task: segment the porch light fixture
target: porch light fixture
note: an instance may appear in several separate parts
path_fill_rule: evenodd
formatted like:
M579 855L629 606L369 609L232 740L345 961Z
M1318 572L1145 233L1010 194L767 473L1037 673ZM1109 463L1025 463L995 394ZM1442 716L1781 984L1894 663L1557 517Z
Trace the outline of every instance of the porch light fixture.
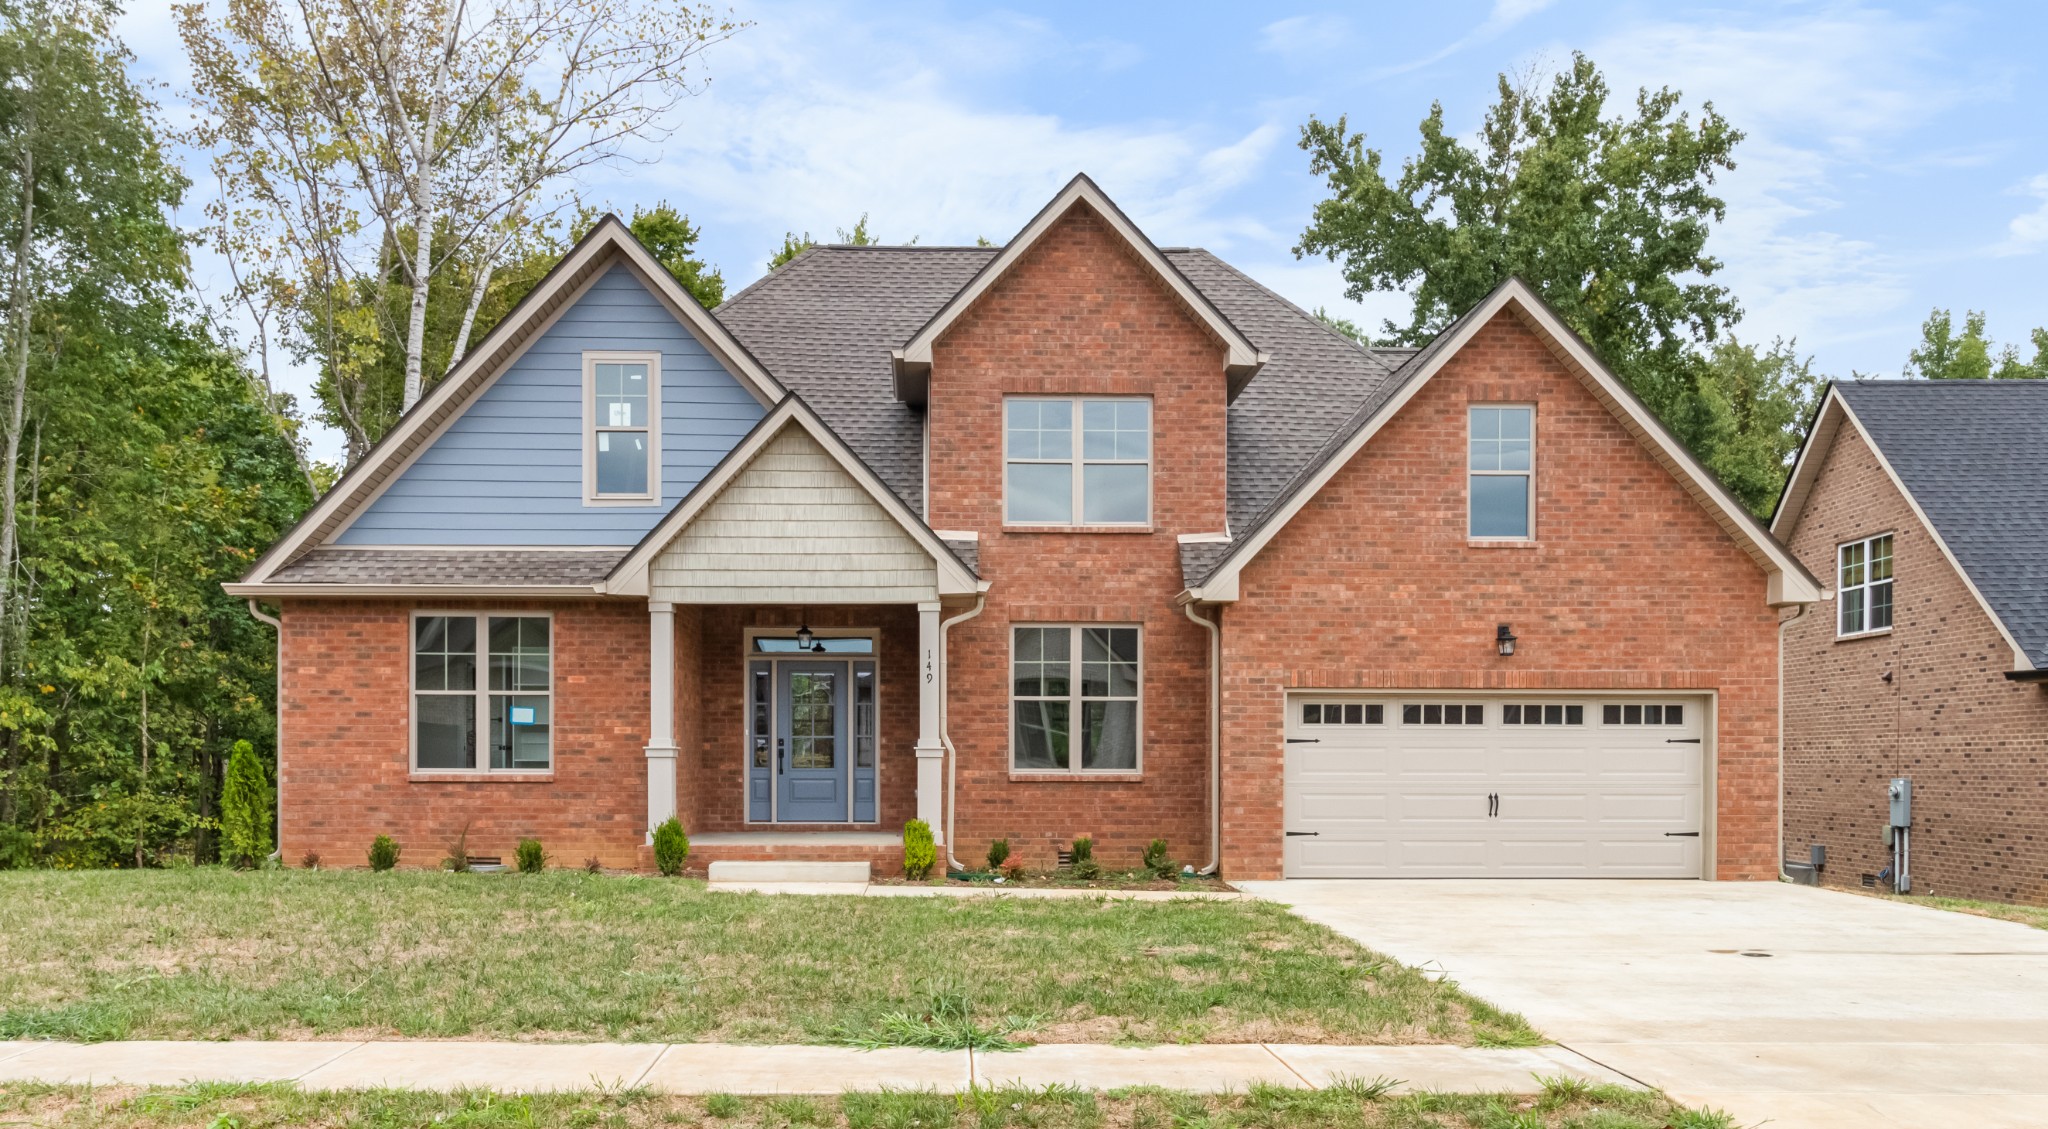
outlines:
M799 651L811 651L813 644L813 633L805 623L796 630L796 640Z
M1497 625L1496 640L1498 654L1504 657L1512 656L1515 652L1517 637L1513 634L1510 623L1501 623Z

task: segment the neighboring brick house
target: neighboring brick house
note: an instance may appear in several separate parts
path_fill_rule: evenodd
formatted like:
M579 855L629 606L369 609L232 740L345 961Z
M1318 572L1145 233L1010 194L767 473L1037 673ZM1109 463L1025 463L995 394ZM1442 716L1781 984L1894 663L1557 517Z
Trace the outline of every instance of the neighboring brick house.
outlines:
M1785 629L1785 842L1789 859L1804 862L1812 845L1825 846L1824 883L1853 886L1889 867L1887 786L1894 777L1913 781L1909 874L1914 892L2048 903L2048 479L2041 454L2048 437L2048 382L1883 380L1838 382L1829 387L1772 528L1815 574L1832 578L1819 604Z
M1087 834L1108 866L1130 866L1153 837L1186 862L1239 877L1481 875L1772 878L1778 865L1778 618L1820 594L1814 578L1731 499L1524 285L1508 282L1423 350L1361 348L1202 250L1156 248L1090 181L1078 177L1002 248L816 247L705 313L613 219L605 220L231 591L281 608L280 834L285 856L352 862L378 832L400 839L409 864L432 865L464 827L471 853L504 857L527 835L563 859L645 867L648 828L674 814L692 831L695 859L863 859L894 866L900 825L922 817L963 864L1003 836L1032 868Z

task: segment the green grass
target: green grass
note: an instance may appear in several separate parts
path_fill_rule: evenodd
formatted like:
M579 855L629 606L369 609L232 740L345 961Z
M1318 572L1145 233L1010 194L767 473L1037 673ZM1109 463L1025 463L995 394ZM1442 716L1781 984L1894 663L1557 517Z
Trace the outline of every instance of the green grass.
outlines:
M711 893L697 882L551 872L541 875L198 870L0 873L0 1039L443 1037L956 1045L966 1042L1440 1042L1520 1046L1539 1039L1523 1021L1264 902L801 897Z
M1895 895L1885 894L1885 898L1942 909L2016 922L2038 929L2048 930L2048 907L1994 902L1981 900L1917 895Z
M1727 1116L1679 1107L1660 1095L1611 1087L1547 1087L1542 1093L1471 1095L1424 1093L1396 1096L1341 1089L1314 1091L1258 1086L1243 1094L1205 1095L1150 1089L1093 1093L1070 1088L979 1090L959 1095L912 1091L849 1094L839 1097L675 1097L639 1091L513 1096L485 1092L431 1093L413 1091L303 1092L288 1086L200 1086L153 1090L0 1083L0 1126L20 1122L67 1129L261 1129L265 1127L379 1129L520 1129L532 1126L611 1127L695 1126L710 1129L1073 1129L1715 1129L1733 1129Z

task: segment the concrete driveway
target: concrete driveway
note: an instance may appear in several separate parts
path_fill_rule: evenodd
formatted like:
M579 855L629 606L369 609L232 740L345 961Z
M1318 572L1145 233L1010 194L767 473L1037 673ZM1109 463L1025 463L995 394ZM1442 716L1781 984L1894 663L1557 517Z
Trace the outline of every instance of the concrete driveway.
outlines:
M1397 959L1443 973L1476 995L1521 1014L1556 1042L1687 1103L1727 1110L1743 1125L1767 1123L1774 1129L1905 1127L1992 1129L2048 1126L2048 933L2020 925L1849 894L1773 883L1594 881L1293 881L1238 884Z

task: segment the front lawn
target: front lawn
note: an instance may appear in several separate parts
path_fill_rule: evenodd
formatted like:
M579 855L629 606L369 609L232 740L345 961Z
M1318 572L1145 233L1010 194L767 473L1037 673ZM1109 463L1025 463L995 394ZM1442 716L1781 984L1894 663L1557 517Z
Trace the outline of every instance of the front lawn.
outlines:
M1369 1083L1314 1092L1258 1086L1243 1094L1214 1096L1155 1090L1091 1093L1078 1090L985 1090L957 1095L920 1092L850 1093L840 1097L674 1097L638 1091L527 1096L403 1091L305 1093L286 1086L198 1086L153 1090L0 1084L0 1125L22 1116L32 1124L75 1129L260 1129L267 1126L462 1129L545 1126L697 1126L706 1129L1088 1129L1641 1129L1732 1129L1728 1117L1679 1107L1661 1095L1610 1087L1555 1086L1527 1095L1376 1094Z
M573 1040L945 1044L999 1038L1038 1042L1273 1042L1529 1044L1540 1040L1523 1021L1264 902L819 897L713 894L697 882L552 872L538 876L296 871L199 871L0 872L0 1039L459 1037Z
M2048 930L2048 907L1933 896L1883 894L1889 899L1941 909L2021 923L2037 929Z

